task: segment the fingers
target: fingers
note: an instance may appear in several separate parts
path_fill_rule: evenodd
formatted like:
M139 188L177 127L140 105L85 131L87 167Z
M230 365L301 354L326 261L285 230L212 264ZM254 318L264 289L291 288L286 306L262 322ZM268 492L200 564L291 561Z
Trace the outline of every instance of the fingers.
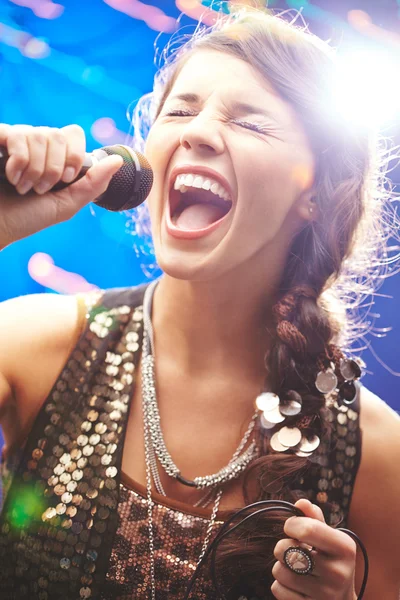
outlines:
M301 510L305 515L307 517L314 518L324 523L325 523L324 515L320 507L316 505L311 503L308 499L299 499L294 505Z
M313 559L316 554L316 552L313 548L306 544L302 543L295 539L288 539L286 538L279 541L276 545L274 551L274 555L277 560L285 566L284 559L284 554L286 550L290 547L298 547L303 548L308 551ZM312 572L312 576L318 576L317 564Z
M12 185L17 185L19 182L23 173L29 162L29 150L24 127L20 126L14 126L12 127L6 124L0 124L0 145L6 146L10 158L7 160L5 172L8 180ZM33 129L26 125L26 129Z
M67 141L63 134L57 129L49 129L47 139L47 151L42 170L39 177L33 181L33 187L36 193L42 194L46 192L54 186L60 179L63 174L67 149ZM35 148L32 148L30 153L32 157L35 152Z
M118 155L112 155L103 159L88 170L85 176L61 191L57 192L54 196L57 208L57 214L52 223L62 222L69 219L79 210L89 202L92 201L105 192L112 177L123 164L123 158Z
M86 140L84 130L80 127L74 124L62 128L61 131L68 139L67 151L65 161L65 169L62 178L63 182L71 182L77 175L80 171L84 162L86 146Z
M271 587L271 591L273 592L274 596L277 600L311 600L311 598L295 591L282 585L282 584L277 581L275 581Z
M348 559L355 559L356 551L356 543L345 533L337 530L320 521L315 518L303 517L295 517L288 518L284 526L284 531L287 536L314 547L332 557L338 557Z
M28 148L28 161L17 185L17 191L22 195L26 193L35 186L42 176L45 169L48 143L47 142L47 128L35 127L34 128L28 129L24 141ZM9 146L13 144L12 137Z
M272 569L272 574L278 584L291 591L306 597L314 599L335 600L339 597L344 598L353 598L354 582L354 571L342 561L329 559L318 554L313 557L316 564L316 568L311 574L301 575L293 572L280 562L275 563ZM318 572L318 576L314 575ZM271 589L273 592L273 585Z
M291 600L297 599L297 597L304 599L305 597L314 599L321 598L328 600L329 596L329 592L322 587L320 581L307 575L308 576L300 576L292 572L279 562L276 562L272 570L272 574L275 579L275 581L271 588L275 596L274 587L278 590L278 598L287 598Z
M42 194L46 192L62 179L66 182L71 182L78 174L84 161L86 141L83 129L77 125L70 125L61 129L45 127L34 127L27 125L12 125L0 124L0 145L6 145L9 156L6 166L6 178L15 186L19 194L23 195L33 188L37 194Z

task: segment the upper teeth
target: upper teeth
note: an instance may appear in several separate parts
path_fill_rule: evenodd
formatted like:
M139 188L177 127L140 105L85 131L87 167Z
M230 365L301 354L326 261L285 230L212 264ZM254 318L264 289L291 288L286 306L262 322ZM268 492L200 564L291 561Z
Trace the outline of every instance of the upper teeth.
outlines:
M177 176L174 185L174 190L179 190L183 193L185 193L189 187L201 188L207 190L209 190L214 194L227 201L231 201L230 195L220 183L209 177L198 175L185 173Z

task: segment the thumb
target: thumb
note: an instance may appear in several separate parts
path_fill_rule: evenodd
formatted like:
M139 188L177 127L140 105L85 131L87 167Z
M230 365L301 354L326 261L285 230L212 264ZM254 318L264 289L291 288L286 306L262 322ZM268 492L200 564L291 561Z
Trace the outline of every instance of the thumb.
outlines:
M120 169L123 164L123 158L115 154L107 157L90 167L84 177L55 194L58 206L57 217L57 222L68 220L77 212L86 205L97 198L106 191L113 176Z
M300 509L304 514L305 517L313 518L325 523L325 519L321 508L316 505L311 503L308 499L300 499L295 503L295 507Z

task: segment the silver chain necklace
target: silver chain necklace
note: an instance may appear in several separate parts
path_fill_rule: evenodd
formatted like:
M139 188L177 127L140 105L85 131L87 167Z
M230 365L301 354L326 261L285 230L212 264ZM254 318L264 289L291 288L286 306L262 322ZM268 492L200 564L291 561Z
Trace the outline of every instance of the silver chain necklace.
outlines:
M197 566L205 554L211 536L223 491L221 485L226 482L238 477L247 466L259 453L254 439L246 451L242 452L254 428L258 412L256 411L245 434L227 466L215 474L203 477L197 477L191 482L181 477L179 470L173 462L166 448L162 433L156 395L154 368L154 351L153 332L151 320L151 307L154 290L159 281L154 281L147 287L143 301L144 324L141 373L142 377L142 407L143 411L145 458L150 558L151 594L152 600L156 600L155 563L153 520L152 477L158 492L166 496L157 469L156 454L160 463L169 475L188 485L201 489L212 487L218 487L216 497L201 552L197 562ZM206 492L206 498L210 496L210 492Z

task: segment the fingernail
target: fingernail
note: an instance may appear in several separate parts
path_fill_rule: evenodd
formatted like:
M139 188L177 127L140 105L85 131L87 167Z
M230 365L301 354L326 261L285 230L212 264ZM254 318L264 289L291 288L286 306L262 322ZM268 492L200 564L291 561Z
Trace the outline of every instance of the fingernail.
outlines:
M72 167L66 167L62 178L64 182L70 182L74 179L75 175L75 169Z
M15 173L11 180L11 184L15 186L16 186L20 179L22 174L22 171L19 171Z
M35 187L35 191L40 194L44 193L45 192L50 189L50 186L48 182L43 181L36 185Z
M22 185L17 188L18 193L22 195L29 191L30 190L32 186L32 182L28 180L29 181L25 181Z

